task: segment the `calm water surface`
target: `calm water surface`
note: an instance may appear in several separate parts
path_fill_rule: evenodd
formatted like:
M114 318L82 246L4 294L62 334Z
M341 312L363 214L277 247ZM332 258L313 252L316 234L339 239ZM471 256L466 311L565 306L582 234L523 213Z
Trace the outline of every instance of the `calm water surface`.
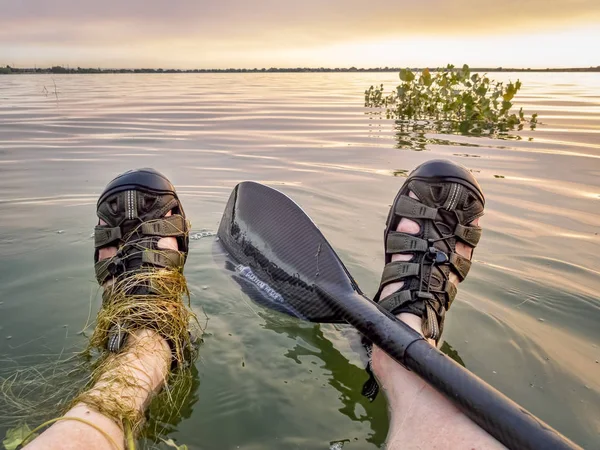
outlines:
M108 180L122 171L139 166L152 166L167 174L178 188L195 233L215 232L230 190L241 180L254 180L274 186L293 197L321 228L366 293L375 293L383 263L382 230L388 207L408 171L430 158L447 158L469 167L477 176L487 196L484 237L475 253L476 262L451 311L444 336L466 367L586 448L598 448L600 440L600 81L598 74L498 74L497 79L521 78L524 86L517 100L527 111L540 113L539 129L508 140L455 136L398 136L391 122L367 116L362 105L364 88L381 81L391 88L398 81L395 74L268 74L184 75L4 76L0 77L0 371L27 367L20 359L26 355L49 355L57 359L64 348L83 349L86 337L77 334L99 305L93 272L91 232L95 223L95 200ZM366 377L351 329L309 324L271 312L251 302L213 259L214 236L192 240L186 271L195 311L209 315L208 330L197 364L198 386L193 403L169 436L193 449L325 449L338 440L348 449L379 448L387 432L385 401L380 397L371 405L359 394Z

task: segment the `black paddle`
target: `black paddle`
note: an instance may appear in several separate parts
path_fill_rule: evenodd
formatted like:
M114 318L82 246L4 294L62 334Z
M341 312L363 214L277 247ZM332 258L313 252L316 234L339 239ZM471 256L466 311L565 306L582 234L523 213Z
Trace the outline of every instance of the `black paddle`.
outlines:
M477 424L504 445L512 449L570 449L579 447L432 346L415 331L365 297L335 252L310 218L287 196L269 187L253 182L243 182L234 188L223 215L218 234L221 243L236 262L235 276L245 290L273 308L315 322L347 322L403 366L417 374L453 402Z

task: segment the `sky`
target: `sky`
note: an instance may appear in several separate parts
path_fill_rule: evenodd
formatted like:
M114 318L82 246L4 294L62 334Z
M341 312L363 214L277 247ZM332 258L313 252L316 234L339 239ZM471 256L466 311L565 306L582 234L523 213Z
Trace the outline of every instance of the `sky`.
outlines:
M436 67L450 63L475 67L587 67L600 65L600 0L217 0L0 0L0 64L21 67L45 67L53 65L112 68L235 68L290 67Z

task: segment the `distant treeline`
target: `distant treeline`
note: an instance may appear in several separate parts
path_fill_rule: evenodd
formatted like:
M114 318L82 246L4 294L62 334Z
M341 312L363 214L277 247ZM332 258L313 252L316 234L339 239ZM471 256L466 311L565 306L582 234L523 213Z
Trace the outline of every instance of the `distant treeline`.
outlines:
M148 73L152 74L173 73L297 73L320 72L330 73L335 72L399 72L401 68L395 67L359 68L354 67L346 68L272 68L237 69L233 68L225 69L154 69L150 68L124 69L82 68L80 67L74 68L59 66L55 66L48 68L16 68L8 65L4 67L0 67L0 74L105 74L128 73ZM520 68L505 68L501 67L491 68L471 68L471 72L600 72L600 66L595 67L581 68L550 68L542 69ZM410 70L422 70L417 67Z

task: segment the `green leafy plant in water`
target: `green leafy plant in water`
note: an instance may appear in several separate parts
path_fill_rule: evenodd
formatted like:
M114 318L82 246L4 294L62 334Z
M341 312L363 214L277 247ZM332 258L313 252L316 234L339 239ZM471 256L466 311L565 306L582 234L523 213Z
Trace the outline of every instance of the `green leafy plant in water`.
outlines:
M441 132L459 132L463 134L493 134L506 132L517 128L521 131L526 123L534 130L537 123L537 113L527 118L521 108L518 113L512 112L514 98L522 86L519 80L506 84L492 80L485 74L471 73L468 65L464 65L461 69L457 69L451 64L444 69L437 69L433 74L428 68L419 73L403 68L399 74L401 82L393 92L385 95L383 84L378 87L372 86L365 91L365 107L385 110L386 119L395 119L397 123L413 125L417 121L426 121L426 127Z
M32 435L32 431L27 424L24 423L14 428L10 429L6 432L5 438L2 442L5 450L15 450L24 443L25 439L31 438L37 435Z

